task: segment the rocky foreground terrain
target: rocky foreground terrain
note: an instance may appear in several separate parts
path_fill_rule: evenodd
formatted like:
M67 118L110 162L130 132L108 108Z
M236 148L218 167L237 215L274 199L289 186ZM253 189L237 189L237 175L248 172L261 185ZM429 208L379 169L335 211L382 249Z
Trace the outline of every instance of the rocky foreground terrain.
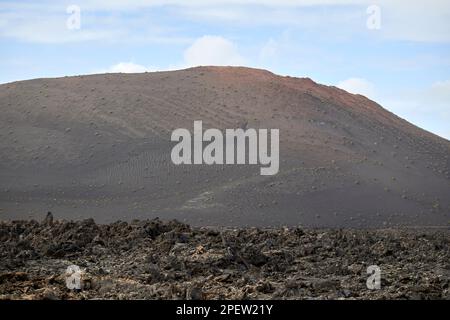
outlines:
M449 230L326 230L295 228L236 229L222 228L194 228L176 221L164 222L158 219L142 221L118 222L105 225L96 224L92 219L75 222L53 220L50 214L44 221L18 221L0 222L0 299L272 299L450 299L450 243ZM69 290L66 285L66 268L74 264L81 268L81 290ZM369 290L366 285L368 276L366 272L369 265L378 265L381 269L381 290Z

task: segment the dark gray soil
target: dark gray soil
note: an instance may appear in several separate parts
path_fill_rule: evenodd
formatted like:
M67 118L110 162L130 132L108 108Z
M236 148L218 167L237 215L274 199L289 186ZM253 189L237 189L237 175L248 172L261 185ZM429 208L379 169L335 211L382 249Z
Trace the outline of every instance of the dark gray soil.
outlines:
M261 229L255 228L192 228L176 221L168 222L153 220L113 223L105 225L96 224L92 219L77 222L55 221L50 216L42 222L28 221L0 222L0 299L272 299L450 299L450 238L448 229L436 230L348 230L303 229L298 227ZM80 291L69 290L66 285L66 267L77 264L82 270ZM368 268L371 264L381 267L381 289L369 290L366 285Z

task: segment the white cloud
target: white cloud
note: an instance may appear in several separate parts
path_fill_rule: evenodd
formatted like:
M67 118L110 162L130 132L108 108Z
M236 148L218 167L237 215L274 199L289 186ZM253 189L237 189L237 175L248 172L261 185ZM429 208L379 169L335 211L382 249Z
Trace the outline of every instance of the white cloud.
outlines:
M167 71L183 69L198 66L241 66L246 64L244 59L240 54L236 45L231 41L220 36L205 35L197 39L188 47L183 51L183 60L178 63L167 66L169 67L158 68L148 67L130 62L121 62L105 70L96 71L95 73L120 72L134 72L157 71L163 70Z
M180 1L174 0L178 5L179 13L196 19L233 24L240 24L256 26L265 25L278 25L298 27L310 31L319 31L326 36L349 36L356 35L375 36L384 39L402 40L422 42L450 42L450 27L449 23L450 9L450 2L446 0L413 0L406 2L402 0L317 0L266 0L258 1L254 0L214 1L190 1L183 5ZM366 22L370 15L365 11L368 7L375 4L380 7L381 29L376 31L367 30Z
M413 90L407 90L403 91L397 90L384 97L380 98L381 104L391 111L424 129L428 130L448 139L450 139L450 132L449 128L450 118L450 80L439 81L432 84L425 88Z
M438 81L425 88L417 90L409 90L396 92L390 94L396 96L396 99L389 100L402 111L413 111L419 114L438 114L440 118L447 118L450 124L450 80Z
M337 87L352 93L361 94L373 100L375 100L387 109L399 116L424 129L439 135L450 140L450 132L448 124L450 123L450 80L440 81L433 83L426 88L411 90L411 89L403 91L397 89L391 92L382 92L377 89L374 84L365 79L359 78L351 78L337 83Z
M112 66L108 69L108 72L113 73L139 73L151 71L155 71L155 69L143 66L143 65L136 64L132 62L121 62Z
M189 67L203 65L219 65L223 66L232 65L241 65L245 64L243 57L239 54L237 46L229 40L219 36L212 36L206 35L194 41L192 45L185 50L184 55L184 66Z
M95 70L91 72L92 74L107 73L139 73L148 72L159 71L155 68L149 67L131 62L120 62L118 63L113 65L106 69L103 69Z
M64 6L49 0L43 0L38 4L30 2L22 3L3 0L0 4L0 36L5 36L29 42L54 43L100 40L124 42L136 38L154 42L163 42L170 38L175 42L179 43L187 40L178 34L138 32L150 24L148 14L154 7L169 8L171 13L167 13L167 25L186 17L196 20L207 20L215 23L246 24L254 26L281 25L297 27L304 30L320 32L326 36L335 35L356 36L372 34L385 39L433 42L450 42L450 29L449 25L450 5L449 0L416 0L406 2L402 0L230 0L134 0L129 1L115 0L98 0L94 1L78 0L74 3L81 7L82 27L77 33L64 30L67 15ZM381 29L375 32L366 29L366 8L375 3L381 7ZM140 18L147 22L136 25ZM132 20L126 15L133 11ZM157 21L164 21L165 17Z
M103 40L111 40L118 36L123 36L122 32L112 24L102 19L94 20L90 15L83 15L81 21L81 29L75 30L70 30L67 26L67 20L70 16L66 11L64 5L57 9L52 6L39 6L31 3L14 5L6 3L0 10L0 37L10 38L25 42L50 44L57 43L64 43ZM84 28L88 24L93 23L92 27Z
M76 2L80 9L80 28L71 30L67 26L67 21L72 15L66 11L66 6L46 2L38 4L26 3L21 4L8 2L0 3L0 38L9 38L30 43L57 44L96 41L100 41L104 43L147 43L180 44L189 43L193 38L178 34L173 26L165 26L156 24L147 16L142 13L135 14L132 19L126 16L122 11L115 13L106 10L101 6L93 7L86 3L80 4ZM94 0L91 5L95 4Z
M337 87L347 91L354 94L360 94L365 96L371 99L375 99L375 86L369 81L365 79L361 78L351 78L338 82Z
M398 0L394 1L383 0L379 3L381 11L381 33L385 38L397 40L405 40L421 42L450 42L450 26L449 22L450 10L450 2L447 0L433 0L423 1L419 0L406 2Z

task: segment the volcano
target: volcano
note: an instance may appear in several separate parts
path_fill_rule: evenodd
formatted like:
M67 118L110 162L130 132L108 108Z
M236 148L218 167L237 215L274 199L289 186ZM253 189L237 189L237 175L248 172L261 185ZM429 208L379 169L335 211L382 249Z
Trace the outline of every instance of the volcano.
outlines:
M262 227L288 225L337 228L444 227L450 224L450 142L411 124L363 96L351 94L336 87L321 85L307 78L282 77L268 71L239 67L197 67L184 70L134 74L105 74L22 81L0 85L0 220L40 218L50 209L57 217L76 220L93 217L97 222L154 218L177 219L194 225L243 226ZM222 130L232 128L279 129L279 173L271 176L260 175L258 166L244 165L174 165L171 160L171 133L178 128L191 128L195 120L202 120L204 129L215 128Z

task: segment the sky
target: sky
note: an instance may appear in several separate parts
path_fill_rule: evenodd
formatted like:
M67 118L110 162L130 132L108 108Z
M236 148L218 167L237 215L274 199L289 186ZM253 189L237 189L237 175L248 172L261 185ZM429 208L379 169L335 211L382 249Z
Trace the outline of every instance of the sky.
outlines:
M236 65L267 69L277 74L311 78L318 83L337 86L350 92L363 94L394 113L427 130L450 140L450 0L409 1L395 0L182 0L108 0L10 1L0 0L0 83L44 77L55 77L110 72L136 72L172 70L201 65Z

